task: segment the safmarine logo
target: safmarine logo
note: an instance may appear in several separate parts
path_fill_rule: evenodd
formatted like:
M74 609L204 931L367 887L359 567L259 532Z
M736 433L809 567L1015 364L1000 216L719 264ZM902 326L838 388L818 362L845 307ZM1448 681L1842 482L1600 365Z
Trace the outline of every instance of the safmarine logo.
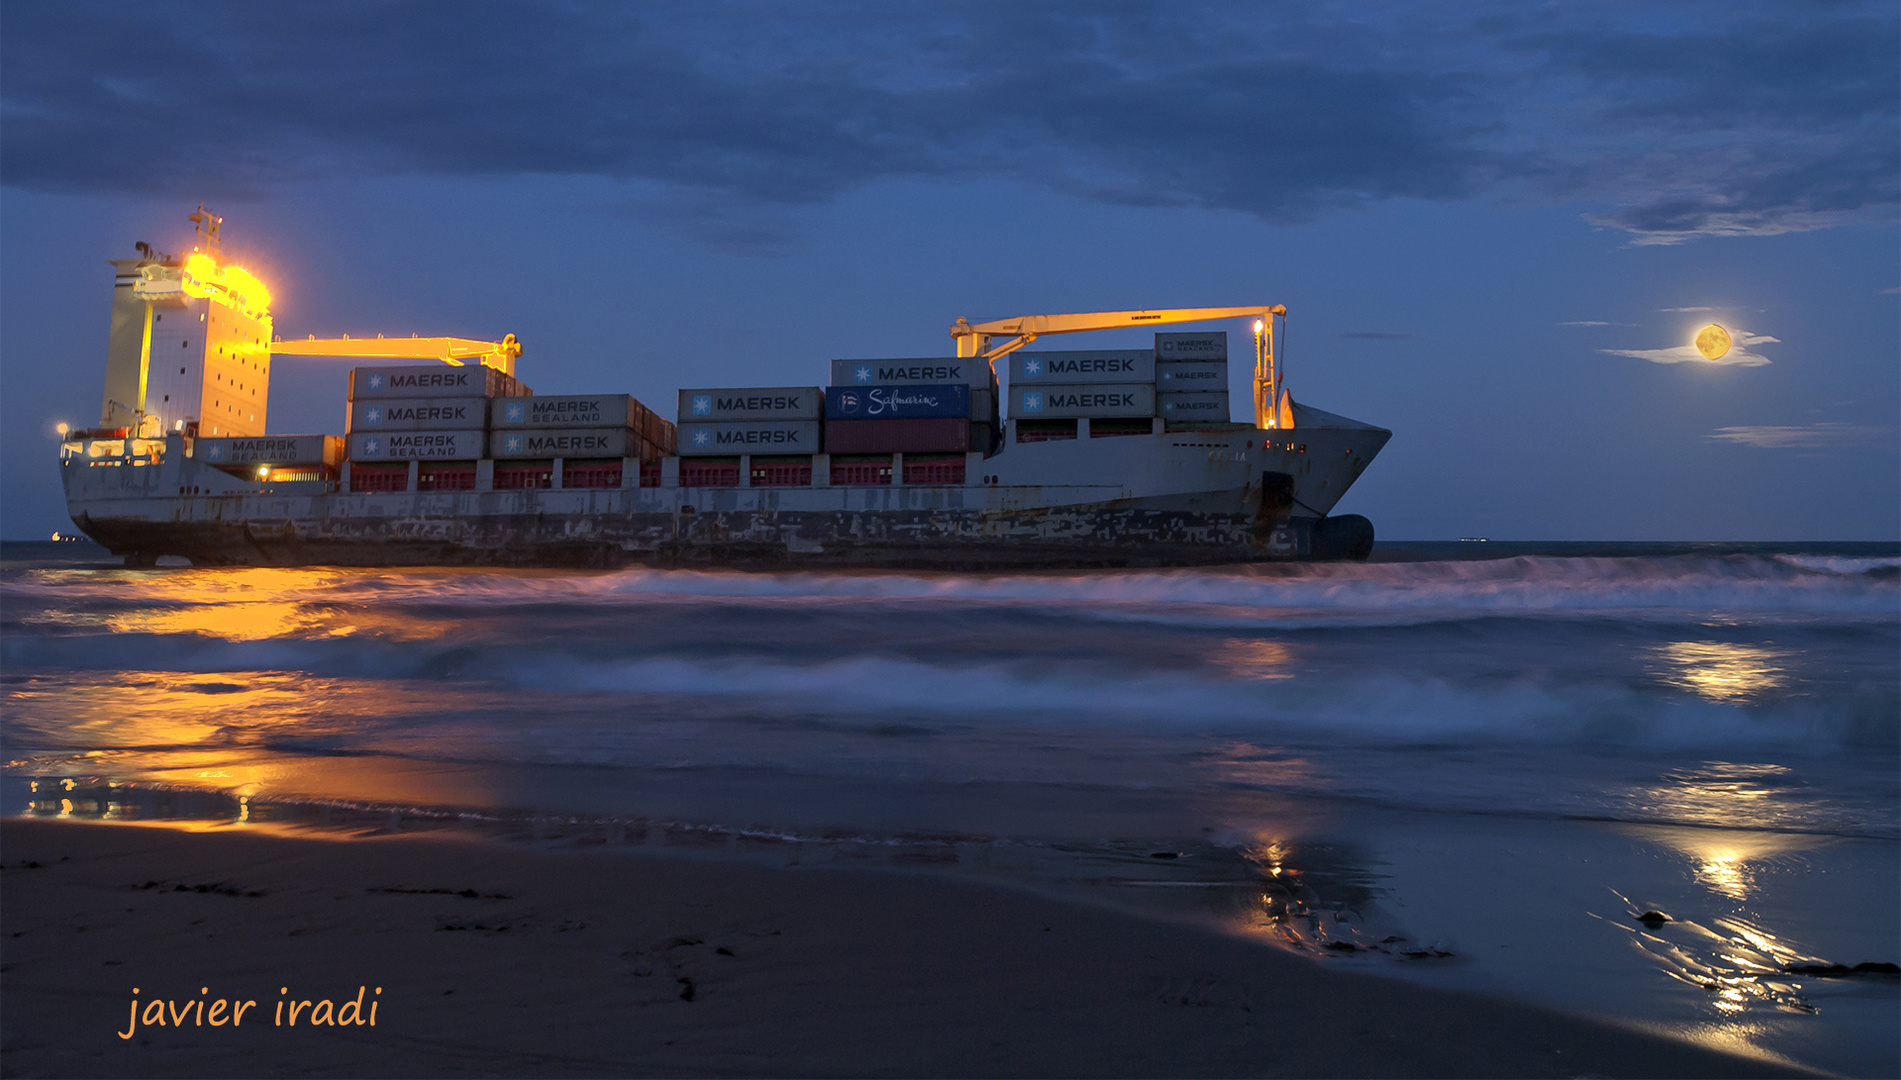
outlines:
M1044 405L1044 398L1040 392L1025 392L1022 398L1024 412L1042 412Z
M861 400L857 394L848 392L839 394L840 411L848 413L856 413L861 408Z
M872 365L858 365L854 371L854 380L858 383L868 383L873 381L874 377L874 371Z
M516 423L522 422L525 418L524 406L520 403L510 403L505 406L504 411L505 422Z
M517 453L521 452L523 444L522 436L517 434L512 434L504 437L504 452L509 453Z
M692 399L691 408L693 415L709 415L712 410L712 395L696 395Z
M382 422L383 416L382 408L373 406L365 410L365 423L375 424Z
M710 445L710 432L704 428L694 428L691 432L691 442L694 447L705 447Z

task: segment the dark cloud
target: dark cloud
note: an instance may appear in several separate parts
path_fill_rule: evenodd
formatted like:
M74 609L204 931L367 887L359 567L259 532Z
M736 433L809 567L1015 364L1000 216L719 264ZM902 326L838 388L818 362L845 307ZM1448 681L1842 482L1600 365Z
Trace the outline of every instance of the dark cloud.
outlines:
M1412 333L1394 332L1359 331L1357 332L1342 332L1337 334L1337 338L1346 339L1369 340L1411 340L1416 339L1420 336Z
M858 186L898 176L1003 177L1113 203L1227 208L1282 222L1375 200L1497 198L1600 203L1595 220L1649 239L1814 228L1896 204L1896 31L1892 10L1880 5L1803 9L1695 8L1675 27L1649 7L1540 8L1538 21L1511 4L1452 21L1439 8L1263 9L1250 5L595 5L326 3L322 5L152 4L9 5L0 50L0 181L36 190L192 193L237 198L291 181L347 175L586 176L652 181L677 192L683 221L741 245L782 235L768 208L822 203Z

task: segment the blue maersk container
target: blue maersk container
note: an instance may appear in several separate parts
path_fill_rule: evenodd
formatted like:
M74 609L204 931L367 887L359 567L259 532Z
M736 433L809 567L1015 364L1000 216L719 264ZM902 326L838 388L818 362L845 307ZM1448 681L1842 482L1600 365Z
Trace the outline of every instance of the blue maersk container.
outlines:
M965 418L971 415L970 387L960 384L922 385L832 386L825 389L825 415L828 420L939 418Z

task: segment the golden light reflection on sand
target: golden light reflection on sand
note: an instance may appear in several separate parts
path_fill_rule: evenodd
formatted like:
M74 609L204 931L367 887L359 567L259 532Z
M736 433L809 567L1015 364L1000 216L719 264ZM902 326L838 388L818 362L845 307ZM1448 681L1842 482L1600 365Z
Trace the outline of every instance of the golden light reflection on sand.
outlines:
M1286 643L1235 638L1222 642L1215 653L1215 661L1234 677L1255 680L1286 680L1294 678L1298 655L1296 649Z
M1665 682L1709 700L1724 703L1740 703L1784 686L1787 681L1786 672L1778 663L1786 658L1783 652L1768 647L1706 641L1686 641L1657 646L1653 651L1666 665L1662 675Z

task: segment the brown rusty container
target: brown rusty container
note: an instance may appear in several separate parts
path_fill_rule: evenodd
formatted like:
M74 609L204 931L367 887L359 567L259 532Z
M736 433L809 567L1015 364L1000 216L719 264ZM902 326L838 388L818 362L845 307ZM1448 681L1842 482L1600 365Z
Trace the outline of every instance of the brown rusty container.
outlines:
M838 420L826 422L824 438L827 453L861 454L900 453L960 453L969 449L972 424L965 417L882 420Z

